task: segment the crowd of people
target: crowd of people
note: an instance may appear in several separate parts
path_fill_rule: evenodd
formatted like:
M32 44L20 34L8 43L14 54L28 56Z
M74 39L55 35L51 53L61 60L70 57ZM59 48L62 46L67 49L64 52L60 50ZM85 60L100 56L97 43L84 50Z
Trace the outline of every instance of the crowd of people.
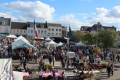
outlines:
M64 69L65 67L69 68L69 67L72 63L72 61L78 63L81 61L82 62L84 62L92 64L96 62L99 64L100 64L102 60L104 60L108 59L113 62L115 61L115 56L118 60L117 61L119 62L119 58L120 56L118 54L116 55L112 52L108 50L106 50L100 49L102 50L98 53L94 53L93 55L93 47L75 46L77 45L70 44L69 49L69 50L68 49L68 45L66 44L63 45L61 49L59 49L55 47L52 46L52 45L48 47L48 45L45 45L45 41L43 40L37 40L39 41L32 40L28 40L31 44L38 48L38 50L31 49L27 48L20 48L13 50L12 51L11 45L13 41L14 43L14 39L1 39L0 42L1 42L1 46L3 49L4 50L0 52L0 57L5 58L9 58L9 57L16 60L20 60L20 64L22 67L22 64L25 71L29 71L30 74L32 74L31 70L27 67L27 70L26 67L27 62L31 61L31 60L35 62L33 63L38 63L39 61L39 76L41 77L42 72L43 74L42 70L44 70L44 65L46 61L47 58L49 60L49 64L53 64L54 67L54 65L56 60L59 59L61 60L62 68ZM68 51L69 51L71 51L75 52L76 55L75 55L73 59L68 58L65 56ZM108 77L110 77L110 73L112 70L112 74L113 76L114 66L112 63L110 66L109 64L107 69L108 75ZM51 70L46 69L45 73L46 72L52 72L54 77L55 70L57 70L59 69L55 69L51 71ZM74 66L75 69L78 66ZM65 74L62 73L64 77ZM82 68L81 70L83 71ZM58 72L60 71L56 71ZM83 74L82 72L81 74ZM64 78L63 80L65 80Z

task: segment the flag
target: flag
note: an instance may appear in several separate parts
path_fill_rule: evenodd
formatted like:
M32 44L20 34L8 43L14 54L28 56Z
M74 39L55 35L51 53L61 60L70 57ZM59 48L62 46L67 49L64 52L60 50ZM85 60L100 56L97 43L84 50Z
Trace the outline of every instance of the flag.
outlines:
M36 24L34 19L34 29L36 36L37 40L38 38L38 34Z
M69 36L71 36L74 40L75 38L72 33L70 26L69 27Z

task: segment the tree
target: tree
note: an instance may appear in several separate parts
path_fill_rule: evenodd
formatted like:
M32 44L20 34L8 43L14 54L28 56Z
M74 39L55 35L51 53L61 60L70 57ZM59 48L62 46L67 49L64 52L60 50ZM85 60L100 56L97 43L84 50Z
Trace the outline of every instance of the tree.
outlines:
M73 38L69 36L70 40L71 41L75 42L84 41L84 37L85 33L82 33L78 31L72 31L72 33L75 38L74 40Z
M98 44L103 46L104 48L108 48L114 46L115 46L115 45L117 41L117 34L114 30L108 29L107 30L101 31L99 32L98 37Z
M94 34L89 32L90 33L85 34L84 38L85 42L86 40L88 44L91 45L95 44L96 40L96 38Z

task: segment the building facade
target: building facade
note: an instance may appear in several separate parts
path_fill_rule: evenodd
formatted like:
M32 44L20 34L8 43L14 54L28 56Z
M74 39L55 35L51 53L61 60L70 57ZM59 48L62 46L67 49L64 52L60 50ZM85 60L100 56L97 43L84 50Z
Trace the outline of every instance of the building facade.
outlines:
M11 33L9 34L13 34L17 36L17 37L22 35L23 36L26 38L27 38L27 23L19 22L11 22Z
M94 26L81 26L80 31L81 32L86 33L90 32L96 34L98 29L98 31L104 30L111 29L112 29L116 31L116 27L112 26L113 27L103 26L100 24L99 26L96 24L92 25Z
M10 34L11 26L11 18L8 18L0 17L0 35L6 35L6 36Z

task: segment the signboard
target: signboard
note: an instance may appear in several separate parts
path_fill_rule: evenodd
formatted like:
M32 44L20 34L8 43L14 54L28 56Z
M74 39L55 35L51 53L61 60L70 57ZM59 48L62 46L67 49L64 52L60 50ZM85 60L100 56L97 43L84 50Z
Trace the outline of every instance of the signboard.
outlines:
M66 56L69 58L71 58L75 57L75 52L67 52Z

